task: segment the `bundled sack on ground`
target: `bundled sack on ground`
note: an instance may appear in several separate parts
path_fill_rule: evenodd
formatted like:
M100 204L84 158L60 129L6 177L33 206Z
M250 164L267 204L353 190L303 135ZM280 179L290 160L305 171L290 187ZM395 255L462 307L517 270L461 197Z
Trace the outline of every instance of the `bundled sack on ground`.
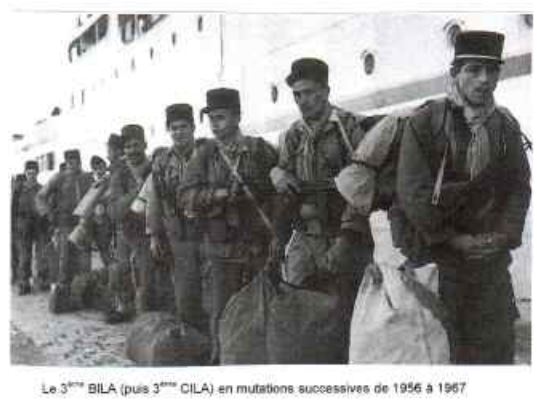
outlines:
M443 324L446 319L444 309L436 294L438 283L438 269L432 264L414 269L405 264L399 267L373 263L366 270L355 304L351 325L351 334L349 352L349 363L356 364L372 363L381 364L448 364L450 355L447 334Z
M208 337L193 327L185 323L178 323L173 315L167 312L148 312L139 316L134 323L126 342L126 354L128 358L143 366L197 366L206 364L210 353L210 345Z
M265 270L259 274L247 285L230 299L223 312L219 325L220 359L221 364L304 364L341 363L345 356L343 333L343 325L337 298L331 295L298 287L279 281Z

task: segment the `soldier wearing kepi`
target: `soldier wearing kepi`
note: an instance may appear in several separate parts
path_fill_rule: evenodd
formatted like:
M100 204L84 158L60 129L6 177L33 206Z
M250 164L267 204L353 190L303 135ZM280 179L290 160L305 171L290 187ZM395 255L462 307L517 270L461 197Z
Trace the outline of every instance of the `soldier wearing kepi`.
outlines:
M58 283L51 293L49 307L52 312L59 312L69 310L69 304L70 284L74 275L79 272L89 271L91 263L90 248L80 249L70 242L68 237L78 223L78 217L72 214L79 202L90 187L93 181L91 173L82 171L81 166L80 154L78 150L69 150L64 153L66 165L66 170L55 174L36 194L36 205L41 214L50 216L55 229L55 235L58 244L59 262L57 279Z
M18 288L19 295L29 294L31 290L30 281L32 274L32 260L40 261L46 230L43 225L44 219L40 217L36 209L35 201L35 197L37 193L42 186L37 182L38 164L34 161L27 161L25 165L25 175L26 179L22 183L18 192L13 208L14 210L15 226L14 230L17 234L17 240L18 266L17 270ZM37 262L37 269L41 268ZM33 253L35 246L35 258Z
M165 243L169 243L173 260L173 280L175 292L175 301L176 313L178 321L188 323L206 331L206 317L203 313L202 304L201 254L200 249L202 242L198 220L187 218L177 202L178 189L184 179L185 170L194 150L194 133L195 127L192 108L189 104L174 104L166 107L166 127L173 142L171 147L159 153L154 160L152 165L153 191L147 205L147 225L151 240L150 246L153 257L158 261L166 258L166 248Z
M452 361L456 363L472 363L493 364L514 363L514 337L513 322L517 312L508 268L511 261L510 250L519 246L530 199L530 172L518 123L508 110L495 104L493 94L499 79L504 36L493 32L469 31L460 33L456 39L455 54L450 71L451 87L446 98L426 103L414 113L407 124L402 138L397 178L397 194L400 210L393 218L403 224L397 228L405 231L398 238L406 255L420 262L430 257L438 265L440 276L439 291L448 311L450 325L449 334ZM443 112L443 127L433 131L434 112Z
M295 121L284 134L281 144L278 166L271 171L271 177L278 192L287 196L297 206L294 232L287 248L285 263L286 277L289 282L336 294L340 298L343 322L349 324L355 299L365 266L373 259L373 241L368 219L355 213L336 190L334 178L351 160L352 153L362 139L364 132L360 125L361 117L334 106L329 102L328 67L325 62L314 58L305 58L294 61L286 81L292 90L295 101L303 118Z
M270 238L257 209L265 204L274 191L269 178L269 171L276 164L277 152L262 138L242 135L239 125L241 118L240 100L238 90L222 88L207 91L207 106L201 112L208 115L215 140L197 140L195 149L186 171L180 194L181 205L189 214L202 218L206 227L207 255L211 265L211 312L212 362L217 363L219 352L217 331L220 315L230 297L239 290L264 263ZM245 196L245 190L241 180L255 196L255 203Z
M132 124L123 127L121 133L126 161L126 166L116 165L111 177L110 188L110 209L112 213L112 218L118 225L117 262L109 271L111 289L120 304L114 307L113 311L109 317L109 322L116 322L132 317L135 305L139 312L147 311L156 305L152 302L150 280L153 271L149 248L149 239L146 234L144 215L138 215L131 210L131 206L141 188L151 171L151 164L145 153L146 145L144 130L140 125ZM131 255L136 263L136 272L131 266Z

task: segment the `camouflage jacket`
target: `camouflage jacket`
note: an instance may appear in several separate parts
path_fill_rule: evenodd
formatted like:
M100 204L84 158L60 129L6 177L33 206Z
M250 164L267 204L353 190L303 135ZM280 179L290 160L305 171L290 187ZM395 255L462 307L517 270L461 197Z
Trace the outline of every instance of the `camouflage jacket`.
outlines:
M78 218L72 214L73 212L84 195L89 189L93 182L93 177L91 173L82 171L76 172L66 170L56 174L37 192L36 199L36 205L41 214L48 214L51 218L51 222L57 225L76 225Z
M152 169L153 189L148 199L146 216L148 232L151 234L161 234L165 232L169 233L182 235L185 232L186 220L183 210L179 205L177 200L178 190L183 181L188 162L192 156L193 148L183 154L178 152L174 147L170 147L159 153L154 159L152 163Z
M337 191L333 179L341 170L351 162L352 152L361 141L364 135L364 131L360 125L363 118L336 107L332 107L331 113L327 120L319 126L317 132L312 131L310 127L302 120L297 120L285 131L281 144L278 166L282 169L293 175L302 183L303 193L300 202L304 205L311 206L320 220L325 231L332 234L336 233L341 229L348 229L363 234L369 239L371 235L368 219L355 213ZM345 136L341 133L342 128L345 132Z
M185 173L184 181L180 188L179 199L181 205L189 215L203 218L210 239L217 242L241 239L247 239L267 233L252 202L245 197L240 197L221 203L216 203L214 197L215 191L221 189L232 190L235 180L230 169L222 157L220 151L224 151L254 196L258 205L266 208L270 203L274 194L274 189L269 177L269 172L275 165L277 161L277 151L263 139L259 137L244 136L240 134L237 142L231 151L221 147L217 140L209 139L197 140L194 152Z
M409 225L399 228L398 241L401 247L409 249L408 254L418 254L419 245L448 254L445 242L455 235L463 233L474 234L496 232L507 235L511 249L519 246L531 194L529 165L524 149L518 122L504 110L497 109L485 122L490 142L491 160L483 172L471 180L465 167L467 150L471 137L471 132L465 121L462 109L447 102L445 127L437 134L433 134L430 123L432 106L441 103L439 99L417 109L406 125L401 144L397 177L397 205L392 214L395 224L404 223L407 219ZM431 200L444 152L446 156L444 175L438 204L434 205Z

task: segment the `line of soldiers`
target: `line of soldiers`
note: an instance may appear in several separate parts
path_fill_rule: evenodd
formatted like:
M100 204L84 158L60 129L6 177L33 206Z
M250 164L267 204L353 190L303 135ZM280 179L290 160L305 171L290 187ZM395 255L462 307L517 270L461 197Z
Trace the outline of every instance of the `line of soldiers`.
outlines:
M223 88L208 90L202 116L207 114L214 139L194 138L195 126L192 107L185 102L166 107L166 127L173 144L147 157L144 130L140 125L128 125L108 140L109 186L104 196L101 221L96 226L108 234L93 233L105 264L109 267L110 289L116 293L116 304L109 315L110 322L128 320L136 313L157 309L174 309L177 319L211 335L213 364L219 362L218 321L228 300L270 262L280 264L286 282L338 296L343 320L349 326L355 299L365 267L373 260L374 245L368 217L351 208L337 190L333 180L342 169L352 163L352 155L364 136L370 119L330 104L329 67L320 59L304 58L294 61L286 79L301 115L283 134L278 151L262 138L243 135L240 126L242 112L238 90ZM529 170L517 121L495 106L493 95L500 73L503 35L490 32L463 32L458 36L450 74L452 87L447 97L424 104L410 116L403 135L397 173L397 197L389 213L395 243L415 265L432 260L440 269L440 294L449 311L452 324L449 332L453 363L513 363L514 344L513 322L516 312L508 267L511 250L519 245L530 197ZM65 152L66 169L40 188L35 179L33 164L27 163L23 197L35 198L37 210L50 215L59 252L58 282L51 295L59 309L60 298L67 296L72 275L90 267L88 250L75 248L68 238L78 224L73 212L94 181L89 173L81 171L78 151ZM490 176L477 187L470 187L471 198L453 214L450 203L431 203L440 186L447 201L450 188L477 180L486 172ZM19 275L22 292L26 292L28 275L28 246L36 232L30 225L21 232ZM438 136L432 129L431 113L440 100L451 123ZM210 303L208 315L202 299L207 288ZM209 284L203 284L202 269L209 269ZM24 218L27 213L19 207L16 215ZM440 185L437 170L442 169Z

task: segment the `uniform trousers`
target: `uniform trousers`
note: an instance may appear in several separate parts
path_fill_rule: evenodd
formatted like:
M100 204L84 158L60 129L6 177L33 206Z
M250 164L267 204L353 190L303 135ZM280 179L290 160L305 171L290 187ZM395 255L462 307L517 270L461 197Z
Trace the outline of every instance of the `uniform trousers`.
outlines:
M27 219L20 219L17 224L17 236L16 240L17 256L17 277L18 283L23 284L28 283L32 275L32 262L35 261L36 268L38 277L42 277L43 264L42 266L43 252L46 238L45 229L40 228L37 220Z
M518 311L515 304L511 278L508 268L510 261L508 254L501 257L487 260L450 262L438 262L440 282L439 287L439 293L447 309L449 321L448 328L448 336L450 341L451 359L453 363L462 364L512 364L514 359L514 321L518 316Z
M91 251L89 247L81 249L74 245L68 238L75 227L75 225L69 224L60 224L57 229L58 256L58 283L69 286L75 274L86 272L89 272L91 268Z

